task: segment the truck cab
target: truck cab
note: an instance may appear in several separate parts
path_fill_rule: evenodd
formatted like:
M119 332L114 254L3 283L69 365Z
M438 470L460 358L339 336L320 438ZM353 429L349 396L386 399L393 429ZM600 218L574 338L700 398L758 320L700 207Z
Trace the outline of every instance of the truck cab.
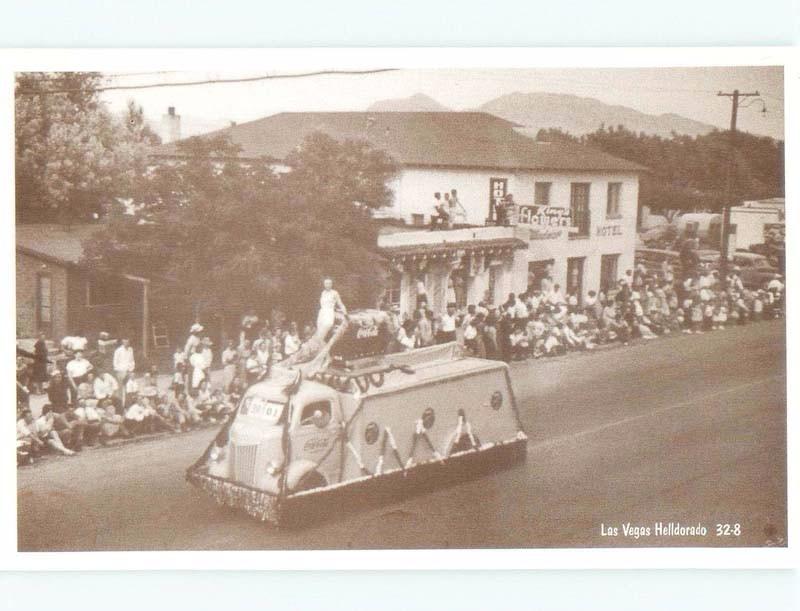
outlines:
M248 389L242 399L226 439L218 439L215 451L211 452L209 470L210 474L232 480L244 485L278 493L282 484L281 478L285 477L288 490L296 490L304 477L314 470L313 481L303 481L303 486L322 485L335 481L339 449L336 443L342 424L342 413L338 393L330 387L312 381L302 380L294 393L288 389L296 380L278 376L255 384Z

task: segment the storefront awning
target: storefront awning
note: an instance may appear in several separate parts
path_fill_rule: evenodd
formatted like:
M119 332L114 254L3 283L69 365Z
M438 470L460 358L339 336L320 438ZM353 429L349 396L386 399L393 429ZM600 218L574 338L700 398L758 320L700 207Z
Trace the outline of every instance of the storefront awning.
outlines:
M510 256L515 249L529 247L526 241L514 237L483 240L470 240L451 242L441 242L434 244L421 244L415 245L411 244L394 247L385 247L380 250L394 263L401 263L409 261L432 260L453 260L467 255L476 256Z

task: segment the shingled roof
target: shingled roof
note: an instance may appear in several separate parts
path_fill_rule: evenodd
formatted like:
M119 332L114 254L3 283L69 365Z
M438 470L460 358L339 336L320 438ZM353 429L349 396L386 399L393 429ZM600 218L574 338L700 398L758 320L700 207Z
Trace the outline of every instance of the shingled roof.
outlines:
M376 148L384 150L402 165L413 166L501 169L508 170L599 171L639 172L647 169L640 165L582 145L564 142L539 142L518 132L516 124L487 113L477 112L300 112L278 114L212 132L206 136L229 135L232 141L242 147L241 159L266 158L273 161L282 161L298 147L307 135L318 131L340 140L348 139L365 140ZM156 157L181 157L175 142L155 147L151 154Z

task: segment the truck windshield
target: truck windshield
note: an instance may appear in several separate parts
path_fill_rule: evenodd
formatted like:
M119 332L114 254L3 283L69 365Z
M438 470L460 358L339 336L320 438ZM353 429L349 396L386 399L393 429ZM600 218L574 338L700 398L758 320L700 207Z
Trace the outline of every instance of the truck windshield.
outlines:
M284 408L284 404L280 402L270 400L258 394L251 394L244 397L241 405L239 409L239 415L253 417L265 420L272 424L276 424L280 421Z

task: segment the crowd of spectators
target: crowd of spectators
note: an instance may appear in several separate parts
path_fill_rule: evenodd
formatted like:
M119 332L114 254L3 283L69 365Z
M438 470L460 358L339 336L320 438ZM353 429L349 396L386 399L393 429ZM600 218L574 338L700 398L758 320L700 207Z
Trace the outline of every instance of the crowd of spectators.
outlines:
M112 438L127 438L160 431L174 432L191 429L205 422L213 423L225 417L233 408L242 389L230 384L225 389L212 387L210 377L206 377L194 387L173 384L168 388L160 388L155 365L137 377L135 355L128 339L117 342L109 338L107 333L101 333L95 350L90 351L86 337L70 336L63 339L55 356L51 355L43 335L38 339L32 354L17 357L17 454L19 463L29 463L46 451L71 456L88 446L104 445ZM183 355L187 360L199 352L205 358L203 371L207 374L210 368L210 342L206 341L191 355ZM30 405L31 395L39 395L40 408L35 415Z
M499 305L484 301L459 310L454 303L448 304L445 312L437 315L430 308L425 293L418 295L417 310L400 322L394 349L407 350L460 339L469 354L483 358L514 360L558 355L575 350L590 350L601 344L618 343L626 345L633 339L647 340L672 333L700 334L760 320L782 316L784 286L778 275L757 291L744 288L736 268L723 281L717 271L694 273L677 280L670 266L666 265L657 273L650 273L642 266L629 271L607 292L590 291L581 299L575 294L565 293L560 286L545 278L539 286L518 294L509 294L507 300Z
M17 450L19 462L29 462L46 451L72 456L86 445L105 444L109 439L162 431L180 431L223 419L231 412L248 386L269 373L272 365L295 354L316 332L310 323L300 331L297 322L263 321L251 311L243 317L238 339L230 339L217 358L202 323L191 325L187 341L173 352L171 382L166 389L159 386L156 366L138 376L135 354L128 338L118 342L101 333L95 349L89 352L87 339L75 335L62 339L60 357L54 364L43 335L38 339L31 354L17 357ZM642 266L627 271L608 292L589 291L581 300L548 278L499 304L483 301L460 309L452 302L438 315L431 310L425 291L419 291L415 312L401 319L397 308L390 308L394 325L389 350L393 353L457 340L471 356L509 361L560 355L573 350L590 350L599 345L651 339L673 333L700 334L783 315L784 285L778 275L758 290L746 290L736 269L722 280L717 271L694 273L678 279L667 264L657 273L650 273ZM44 404L36 416L28 406L31 394L44 395ZM221 375L214 384L210 373L214 364L221 366Z

